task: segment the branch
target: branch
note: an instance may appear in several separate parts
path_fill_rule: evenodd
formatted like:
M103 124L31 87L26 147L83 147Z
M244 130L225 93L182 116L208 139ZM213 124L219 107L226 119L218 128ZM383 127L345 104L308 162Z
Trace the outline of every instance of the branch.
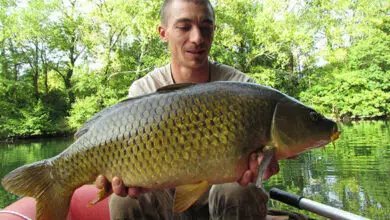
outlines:
M127 71L117 72L110 75L109 76L107 79L109 80L110 78L116 75L124 73L137 73L147 71L153 68L154 67L147 67L147 68L140 70Z
M59 63L57 63L57 67L53 67L53 68L63 79L64 81L66 79L64 75L59 71L58 67Z
M110 46L110 52L112 50L117 43L120 38L120 37L124 31L127 27L128 26L124 26L119 32L116 39L115 40Z
M74 61L76 61L78 58L84 51L87 47L86 46L74 57Z
M257 58L265 54L263 53L265 52L261 52L261 53L256 55L250 59L247 63L245 67L245 71L247 71L252 62Z

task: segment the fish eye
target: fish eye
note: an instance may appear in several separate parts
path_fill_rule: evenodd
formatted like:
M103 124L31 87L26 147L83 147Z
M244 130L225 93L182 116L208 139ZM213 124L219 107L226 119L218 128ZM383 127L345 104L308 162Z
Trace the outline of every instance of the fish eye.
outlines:
M316 122L321 118L320 114L319 114L316 112L310 112L310 117L312 121Z

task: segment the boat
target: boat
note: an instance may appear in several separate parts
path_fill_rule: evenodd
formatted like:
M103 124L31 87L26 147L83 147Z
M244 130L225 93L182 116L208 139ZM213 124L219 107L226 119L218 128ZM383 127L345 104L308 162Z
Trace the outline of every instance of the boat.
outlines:
M105 199L92 206L87 205L96 198L98 190L94 185L84 185L76 190L73 195L67 220L105 220L109 219L108 198ZM34 198L28 197L24 197L6 207L0 211L0 219L14 220L29 219L35 219L36 213L36 202Z
M73 194L68 215L66 220L105 220L109 219L108 197L94 205L89 206L90 202L96 198L98 190L94 185L84 185L76 190ZM317 214L320 216L332 219L342 219L367 220L367 218L339 209L323 204L307 199L302 196L295 195L279 189L274 188L270 190L270 198L280 201L297 208L307 210ZM23 197L0 211L0 219L14 220L29 219L35 219L36 213L36 202L34 198L28 197ZM289 219L306 219L304 216L297 213L273 210L269 210L268 215L271 215L275 219L285 219L289 217L293 217Z

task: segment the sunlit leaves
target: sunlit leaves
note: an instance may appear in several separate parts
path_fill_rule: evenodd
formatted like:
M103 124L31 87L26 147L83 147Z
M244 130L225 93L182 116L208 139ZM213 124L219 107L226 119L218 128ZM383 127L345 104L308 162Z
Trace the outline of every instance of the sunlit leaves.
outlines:
M332 2L319 0L309 1L240 0L236 1L224 0L212 0L215 10L217 27L210 57L211 60L230 65L250 75L260 83L274 87L288 94L299 98L323 112L336 116L347 115L368 117L388 114L389 73L389 21L388 16L389 2L384 0L358 1L337 0ZM169 62L170 55L165 44L159 38L157 29L162 1L74 0L42 0L24 1L0 0L0 78L29 86L29 93L24 96L33 105L25 107L27 112L32 112L34 107L40 100L45 107L53 124L64 123L60 119L70 114L69 121L74 116L78 124L82 123L77 111L84 101L88 97L97 102L94 112L125 97L130 84L150 71ZM12 106L20 101L9 98L2 104Z

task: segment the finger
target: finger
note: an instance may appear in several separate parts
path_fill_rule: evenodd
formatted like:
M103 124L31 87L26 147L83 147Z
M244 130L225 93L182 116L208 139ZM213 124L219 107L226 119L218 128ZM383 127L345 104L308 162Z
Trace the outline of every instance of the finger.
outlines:
M128 189L128 194L129 196L134 198L138 198L141 194L146 193L151 191L150 189L135 187L131 187L129 188Z
M133 198L138 198L138 197L141 193L141 192L140 188L135 187L132 187L128 188L128 195Z
M257 173L258 168L259 164L258 156L257 153L252 153L250 154L249 163L249 170L250 170L255 173ZM262 157L262 154L261 155Z
M152 191L151 189L144 188L140 188L141 194L146 193Z
M247 186L250 182L254 181L251 179L253 179L253 175L252 171L248 170L246 171L245 171L240 180L236 181L242 186Z
M126 197L127 195L126 188L123 183L121 179L117 177L114 177L112 180L112 189L115 194L122 197Z
M109 184L107 179L102 175L100 175L96 178L95 185L98 189L102 189Z

